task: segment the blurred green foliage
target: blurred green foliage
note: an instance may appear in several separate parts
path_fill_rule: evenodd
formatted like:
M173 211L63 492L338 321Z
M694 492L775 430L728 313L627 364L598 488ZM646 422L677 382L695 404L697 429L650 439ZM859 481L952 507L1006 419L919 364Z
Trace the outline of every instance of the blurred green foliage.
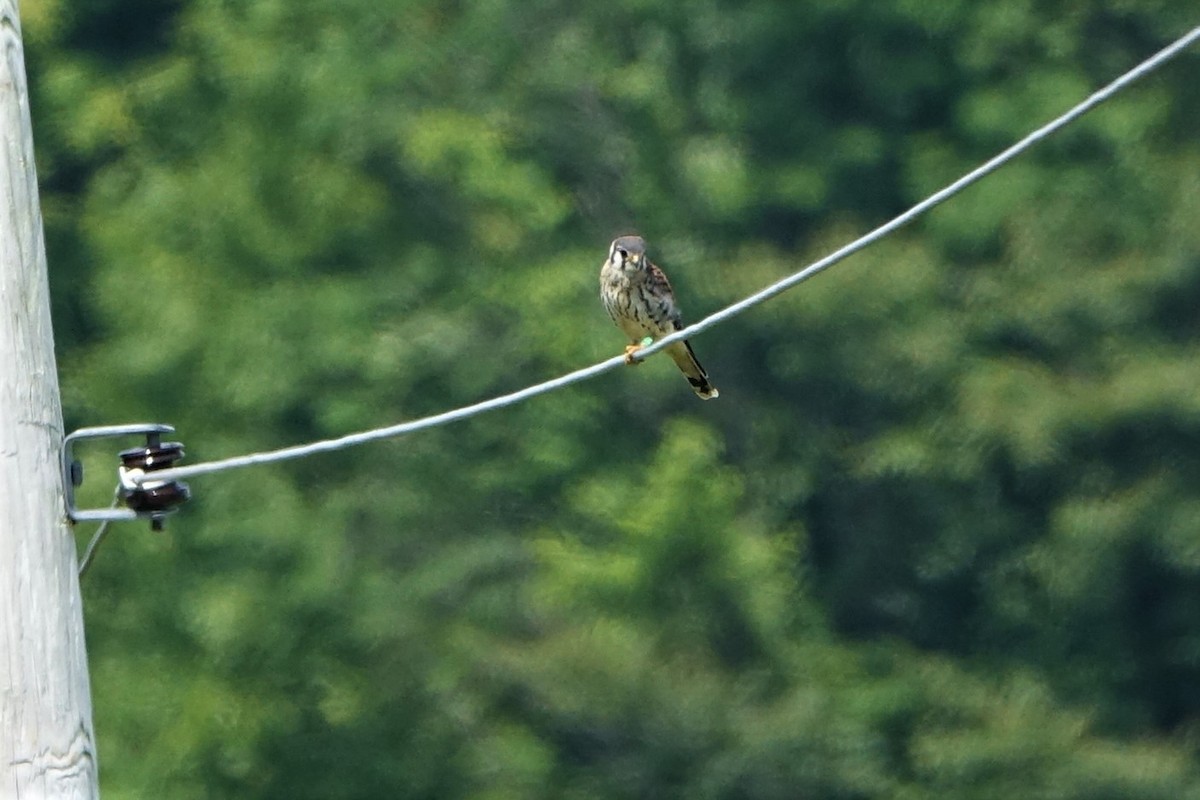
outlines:
M723 396L700 405L664 358L455 426L306 461L194 479L195 500L160 537L128 525L112 537L83 587L105 798L1046 798L1200 798L1196 745L1200 716L1200 302L1200 60L1191 52L917 224L814 281L695 340ZM613 234L642 231L693 319L784 275L906 207L1058 113L1196 23L1192 2L834 2L406 0L22 0L67 425L159 420L174 424L198 461L386 425L511 390L617 353L624 342L600 309L595 275Z

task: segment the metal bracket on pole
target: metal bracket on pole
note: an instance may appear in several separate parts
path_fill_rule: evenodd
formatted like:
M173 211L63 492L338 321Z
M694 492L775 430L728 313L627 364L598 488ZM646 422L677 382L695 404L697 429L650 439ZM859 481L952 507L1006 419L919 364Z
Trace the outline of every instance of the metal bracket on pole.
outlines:
M161 530L165 517L191 496L187 485L176 481L128 481L127 474L137 471L143 474L168 468L184 454L182 444L175 442L162 443L161 436L175 431L171 425L149 423L81 428L65 437L62 454L62 468L67 513L72 522L150 519L153 530ZM119 452L122 465L118 470L120 485L118 493L126 508L80 509L76 506L75 489L83 483L83 464L74 457L74 444L80 440L145 435L145 446Z

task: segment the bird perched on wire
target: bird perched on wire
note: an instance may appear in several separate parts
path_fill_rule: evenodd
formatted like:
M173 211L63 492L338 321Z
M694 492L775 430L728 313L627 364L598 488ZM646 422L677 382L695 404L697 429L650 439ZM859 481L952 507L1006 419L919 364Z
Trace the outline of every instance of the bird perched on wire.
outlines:
M681 315L666 275L647 258L645 241L640 236L628 235L614 239L600 273L601 299L611 319L632 341L626 348L626 363L635 364L634 354L641 348L646 337L656 339L682 329ZM710 382L706 372L697 359L688 340L670 344L665 350L682 372L698 396L703 399L718 398L719 392Z

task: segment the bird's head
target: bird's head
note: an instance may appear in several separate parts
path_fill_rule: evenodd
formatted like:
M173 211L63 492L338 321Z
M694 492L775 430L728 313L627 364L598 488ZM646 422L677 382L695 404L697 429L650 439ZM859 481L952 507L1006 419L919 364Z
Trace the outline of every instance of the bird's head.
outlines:
M643 269L647 263L645 253L646 247L645 242L640 236L626 235L615 239L610 246L609 263L615 268L624 272L632 272Z

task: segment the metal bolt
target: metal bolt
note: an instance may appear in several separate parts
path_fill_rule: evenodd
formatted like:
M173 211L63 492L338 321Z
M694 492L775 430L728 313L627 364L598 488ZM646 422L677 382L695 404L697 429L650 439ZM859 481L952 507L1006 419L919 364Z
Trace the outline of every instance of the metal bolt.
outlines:
M72 485L76 487L80 486L82 484L84 477L84 468L82 462L78 460L72 460L70 466L70 480Z

